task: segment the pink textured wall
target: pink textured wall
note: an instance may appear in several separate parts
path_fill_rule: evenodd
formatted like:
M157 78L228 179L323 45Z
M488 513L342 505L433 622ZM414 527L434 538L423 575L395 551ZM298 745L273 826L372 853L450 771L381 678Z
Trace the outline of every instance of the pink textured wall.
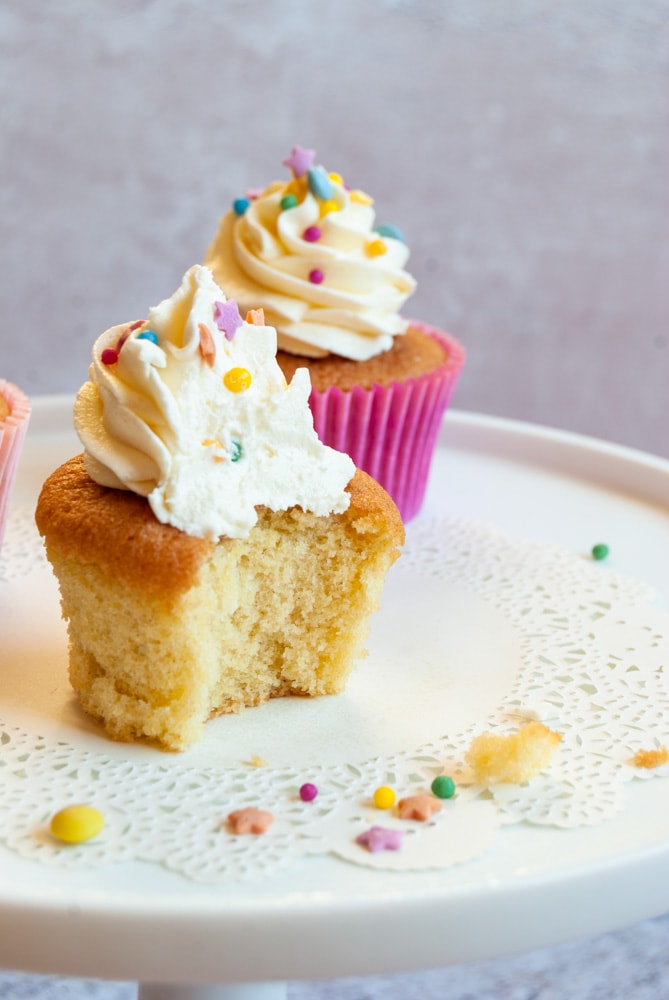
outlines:
M669 456L669 9L665 0L562 0L391 0L283 1L73 0L51 5L34 0L1 0L0 7L0 273L2 277L0 372L33 393L73 392L84 379L91 340L108 325L138 316L174 289L185 268L201 258L220 215L237 194L285 173L280 164L294 143L317 148L319 160L375 196L379 217L402 227L412 248L410 267L420 285L406 312L447 327L466 343L470 359L456 396L457 407L579 430Z

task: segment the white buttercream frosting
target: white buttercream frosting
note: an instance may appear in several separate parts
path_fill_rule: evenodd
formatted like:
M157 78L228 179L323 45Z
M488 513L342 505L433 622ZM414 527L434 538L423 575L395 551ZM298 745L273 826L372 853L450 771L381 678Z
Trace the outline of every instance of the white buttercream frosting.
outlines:
M356 470L351 459L319 442L308 405L310 382L308 371L300 368L288 385L276 361L276 332L272 327L251 322L229 321L238 311L216 284L209 269L197 264L188 271L176 293L149 311L146 321L112 327L95 342L88 380L80 390L75 403L75 426L85 450L85 464L92 479L104 486L131 490L146 497L157 518L190 534L211 539L246 536L257 519L256 506L278 510L299 506L321 516L346 510L350 495L344 490Z
M377 232L372 199L360 191L350 191L338 175L327 174L323 168L304 165L286 183L276 182L257 195L235 201L235 208L223 216L217 233L204 259L219 282L244 308L261 307L278 332L279 347L290 352L316 357L332 353L355 360L365 360L392 347L394 337L405 332L408 324L399 311L416 286L413 277L404 270L410 252L395 227L382 225ZM300 154L314 154L296 147Z

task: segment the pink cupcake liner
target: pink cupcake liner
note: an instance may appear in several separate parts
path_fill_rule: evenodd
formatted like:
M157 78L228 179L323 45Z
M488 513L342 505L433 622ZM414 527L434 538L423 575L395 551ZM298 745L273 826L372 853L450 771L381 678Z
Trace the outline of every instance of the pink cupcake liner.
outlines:
M442 421L465 361L465 349L455 338L425 324L412 321L411 325L440 343L447 352L447 360L435 370L415 378L385 386L375 385L370 389L355 387L346 393L334 385L323 392L312 388L310 403L316 431L323 443L348 454L358 466L379 482L393 498L405 523L416 516L423 503L432 459Z
M2 545L7 518L11 493L28 425L31 408L30 401L15 385L0 379L0 394L8 403L11 411L0 425L0 549Z

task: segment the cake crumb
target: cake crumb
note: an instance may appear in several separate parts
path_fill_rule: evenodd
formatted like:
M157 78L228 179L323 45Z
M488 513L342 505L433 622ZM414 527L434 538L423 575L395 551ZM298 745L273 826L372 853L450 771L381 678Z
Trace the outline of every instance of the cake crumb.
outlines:
M638 768L651 769L658 767L665 763L669 762L669 751L666 746L662 745L659 749L649 750L645 750L641 749L637 751L633 759L633 765Z
M466 762L473 769L475 780L479 783L487 784L495 782L517 784L525 782L547 767L558 745L562 739L561 735L537 721L531 721L516 733L508 735L500 735L488 732L480 735L473 740L466 755Z

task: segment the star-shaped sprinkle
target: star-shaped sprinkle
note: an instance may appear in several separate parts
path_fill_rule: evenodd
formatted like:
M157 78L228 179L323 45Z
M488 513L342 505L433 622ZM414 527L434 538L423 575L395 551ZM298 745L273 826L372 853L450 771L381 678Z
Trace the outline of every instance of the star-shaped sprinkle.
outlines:
M243 323L236 300L227 300L214 302L214 318L219 330L223 331L227 340L232 340L238 327Z
M204 323L199 323L198 327L199 331L199 350L202 357L205 362L209 367L213 367L215 361L216 351L215 343L210 330Z
M421 821L426 821L435 813L441 810L442 806L440 802L433 796L426 794L420 794L401 799L398 804L397 808L399 817L403 819L409 819Z
M273 822L274 818L273 813L252 807L247 807L234 811L228 815L228 820L235 834L261 834L265 832Z
M310 149L304 149L299 146L295 146L292 150L290 157L283 161L283 165L288 167L293 173L294 177L300 177L307 173L312 166L315 158L315 151Z
M382 827L375 825L368 830L362 833L356 838L356 842L373 853L383 850L398 850L401 848L404 835L402 831Z

